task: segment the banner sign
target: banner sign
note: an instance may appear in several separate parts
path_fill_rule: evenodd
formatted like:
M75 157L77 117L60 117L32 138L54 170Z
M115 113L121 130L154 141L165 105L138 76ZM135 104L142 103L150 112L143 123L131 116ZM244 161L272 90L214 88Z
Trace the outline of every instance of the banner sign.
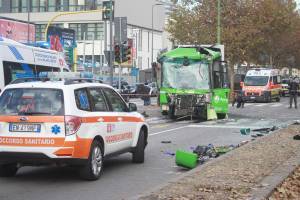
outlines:
M48 27L47 36L47 41L50 45L50 49L55 51L64 52L67 65L71 68L73 64L73 59L74 61L73 54L74 48L76 47L75 32L73 29L62 28L53 26Z
M11 20L9 19L0 18L0 37L4 37L22 43L33 43L35 40L35 25L30 23L29 24L24 22L16 21L12 19ZM28 31L29 32L29 39L28 37Z

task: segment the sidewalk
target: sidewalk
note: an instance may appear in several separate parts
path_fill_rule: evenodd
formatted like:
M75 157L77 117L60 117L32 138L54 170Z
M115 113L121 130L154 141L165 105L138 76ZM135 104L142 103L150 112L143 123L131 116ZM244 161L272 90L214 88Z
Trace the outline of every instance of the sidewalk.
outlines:
M182 200L193 199L218 199L222 200L227 199L266 199L273 191L300 163L300 140L293 140L293 136L300 133L300 126L289 126L288 128L280 130L242 146L214 160L208 162L185 174L185 175L174 180L139 198L143 200L166 199Z

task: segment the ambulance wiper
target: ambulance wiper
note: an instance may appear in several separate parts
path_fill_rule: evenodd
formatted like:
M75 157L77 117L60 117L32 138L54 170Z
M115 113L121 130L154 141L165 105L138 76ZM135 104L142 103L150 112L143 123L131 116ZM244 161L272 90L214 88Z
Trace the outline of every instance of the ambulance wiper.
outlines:
M17 114L22 115L51 115L51 113L45 112L20 112Z

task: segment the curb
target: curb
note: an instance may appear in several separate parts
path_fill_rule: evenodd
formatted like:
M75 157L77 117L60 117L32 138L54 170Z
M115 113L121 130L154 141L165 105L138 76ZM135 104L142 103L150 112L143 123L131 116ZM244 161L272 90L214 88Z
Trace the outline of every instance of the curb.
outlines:
M193 169L179 176L172 179L165 183L159 185L142 194L141 194L128 199L133 200L138 200L148 196L152 194L153 193L157 192L161 189L167 186L172 183L177 182L183 178L190 176L197 172L202 171L202 169L206 167L211 164L214 164L215 162L219 162L226 159L230 156L235 153L235 150L233 150L221 156L211 160L207 162L202 165L200 165ZM251 142L250 140L247 144L243 145L243 147L246 146L248 146ZM256 140L252 142L258 141L259 140Z
M293 173L296 168L300 165L300 154L295 153L282 163L276 168L272 170L271 174L265 177L260 181L259 180L259 185L254 188L251 188L248 200L267 199L271 195L275 188L281 184L289 175ZM229 152L222 156L212 160L189 171L177 177L172 179L167 182L157 186L142 194L129 198L134 200L141 199L148 199L152 200L151 195L158 194L161 189L179 181L184 178L193 176L196 173L212 165L216 162L221 162L231 156L235 154L236 149ZM274 131L273 133L261 138L259 138L242 146L242 148L247 148L251 144L258 142L263 138L269 137L279 131L287 129L285 128Z
M297 156L292 155L289 159L277 168L273 170L272 175L265 177L261 182L262 187L260 188L255 188L250 192L250 196L251 196L249 200L257 200L266 199L273 193L274 189L281 185L284 180L293 173L296 168L300 165L300 155L295 155Z

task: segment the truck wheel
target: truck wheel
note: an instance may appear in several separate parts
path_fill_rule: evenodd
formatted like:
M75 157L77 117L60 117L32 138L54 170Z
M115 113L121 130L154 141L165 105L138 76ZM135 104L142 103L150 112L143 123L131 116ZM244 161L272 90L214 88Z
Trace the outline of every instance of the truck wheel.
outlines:
M218 120L219 119L225 119L226 118L226 114L224 113L217 113Z
M173 105L168 107L170 108L169 109L168 114L169 118L175 120L176 119L175 112L175 106Z
M272 98L270 94L266 96L266 103L268 103L272 102Z
M139 136L137 144L132 153L132 162L135 163L144 163L144 156L145 152L144 154L145 146L145 135L144 130L141 130L139 134Z
M276 102L280 102L280 97L277 97L276 100Z
M166 116L167 114L168 116L168 111L162 111L162 113L161 111L162 115Z
M89 157L87 162L85 166L80 170L80 174L81 178L88 180L97 180L101 176L103 169L103 148L100 142L96 140L94 140L91 146Z
M11 177L15 176L18 170L17 164L15 163L13 164L6 164L0 165L0 177Z

